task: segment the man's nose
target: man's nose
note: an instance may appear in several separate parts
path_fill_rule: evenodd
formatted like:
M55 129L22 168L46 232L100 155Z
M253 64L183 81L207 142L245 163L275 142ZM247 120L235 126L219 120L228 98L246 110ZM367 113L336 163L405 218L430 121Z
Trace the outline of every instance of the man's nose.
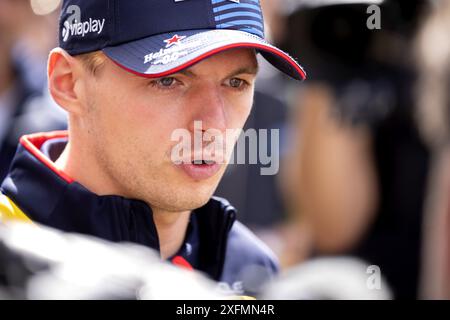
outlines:
M212 84L208 84L202 86L195 91L195 93L190 93L192 94L189 107L192 111L192 115L190 120L189 129L193 132L195 128L193 124L197 121L201 121L203 130L214 129L218 130L222 132L226 130L227 120L227 115L225 105L225 99L221 91L221 87L218 85Z

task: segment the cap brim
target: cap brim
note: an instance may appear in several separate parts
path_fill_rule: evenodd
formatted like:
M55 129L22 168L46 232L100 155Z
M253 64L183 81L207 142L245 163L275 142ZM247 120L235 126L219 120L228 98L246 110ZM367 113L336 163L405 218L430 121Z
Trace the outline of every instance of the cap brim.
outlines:
M306 73L297 61L284 52L260 38L249 33L241 31L224 29L207 30L191 30L157 35L112 47L103 48L104 53L118 65L128 71L141 76L151 78L157 78L171 75L189 67L215 54L228 50L238 48L254 48L263 55L265 59L278 69L293 78L299 80L306 79Z

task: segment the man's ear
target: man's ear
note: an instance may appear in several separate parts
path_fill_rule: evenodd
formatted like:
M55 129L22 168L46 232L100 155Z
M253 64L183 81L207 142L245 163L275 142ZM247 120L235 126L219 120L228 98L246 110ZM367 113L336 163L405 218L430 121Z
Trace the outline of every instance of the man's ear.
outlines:
M64 50L60 48L55 48L50 53L48 61L48 84L50 93L56 103L69 113L76 114L81 114L83 111L83 104L80 100L81 93L79 92L81 86L77 86L77 82L82 71L81 63L71 56Z

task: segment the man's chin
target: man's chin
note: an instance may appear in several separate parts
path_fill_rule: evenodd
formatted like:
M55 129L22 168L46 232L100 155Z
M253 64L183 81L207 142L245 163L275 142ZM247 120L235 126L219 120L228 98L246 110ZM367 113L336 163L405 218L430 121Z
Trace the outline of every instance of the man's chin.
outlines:
M179 190L173 190L172 194L168 194L159 201L153 201L153 204L167 211L174 212L182 212L191 211L202 207L207 204L213 195L216 188L211 188L211 186L195 187L190 186L187 188L176 188Z
M207 204L213 195L215 189L211 190L211 189L207 190L203 190L200 192L196 192L193 190L187 191L186 194L180 196L179 203L180 207L182 207L187 208L184 210L194 210L199 208L202 207Z
M172 203L167 203L160 206L165 209L165 211L177 213L175 212L183 212L192 211L202 207L208 203L208 202L211 198L211 196L209 197L202 197L201 199L197 198L195 199L185 198L181 199L179 198L176 202Z
M219 184L220 180L224 173L222 169L216 176L204 181L196 181L185 176L181 178L178 176L168 180L172 182L163 186L159 191L157 197L154 195L146 197L149 201L148 202L164 210L172 212L182 212L195 210L207 204L213 195Z

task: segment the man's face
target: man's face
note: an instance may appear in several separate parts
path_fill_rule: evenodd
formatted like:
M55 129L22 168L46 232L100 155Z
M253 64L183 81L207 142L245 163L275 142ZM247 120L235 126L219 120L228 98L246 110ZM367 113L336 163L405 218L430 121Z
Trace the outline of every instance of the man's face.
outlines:
M225 164L205 168L191 165L176 165L172 160L172 150L180 141L173 141L171 137L175 130L186 129L194 136L194 121L202 121L202 130L215 129L225 133L225 129L242 129L249 115L253 102L255 76L257 69L257 63L254 51L249 49L237 49L215 55L197 64L183 72L159 79L149 79L134 75L120 68L108 59L97 75L87 74L85 103L89 109L82 120L84 130L88 133L90 146L98 162L122 196L140 199L159 209L174 212L192 210L202 206L210 199L226 169ZM203 152L192 148L193 153Z

